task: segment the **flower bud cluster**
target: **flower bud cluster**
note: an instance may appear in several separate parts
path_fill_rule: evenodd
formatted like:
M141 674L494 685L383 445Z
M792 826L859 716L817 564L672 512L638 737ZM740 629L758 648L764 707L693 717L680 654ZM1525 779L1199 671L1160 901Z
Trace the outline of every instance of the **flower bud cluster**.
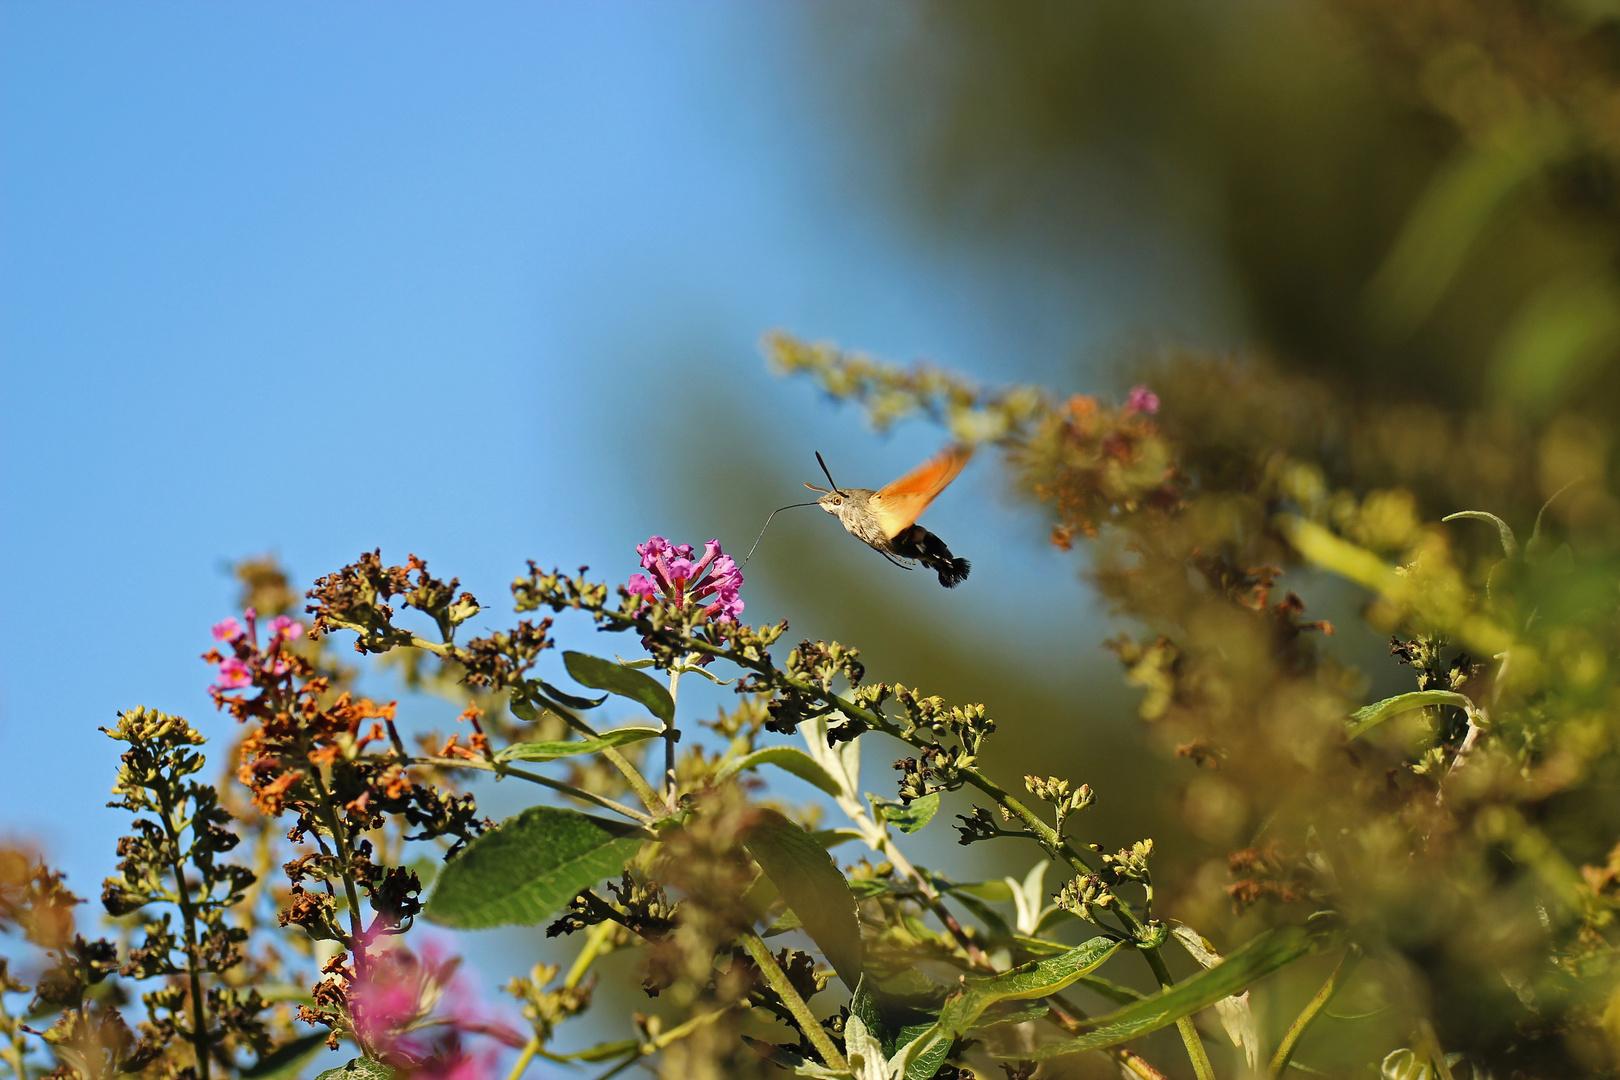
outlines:
M1101 854L1102 861L1120 878L1136 880L1146 880L1150 878L1147 862L1153 851L1153 840L1149 838L1137 842L1129 848L1124 848L1114 854Z
M1072 812L1086 808L1094 801L1094 793L1088 784L1081 784L1077 789L1071 790L1069 781L1054 777L1043 780L1033 775L1025 775L1025 788L1036 798L1053 805L1055 812L1055 831L1061 836L1066 818Z
M561 969L555 966L539 963L532 968L527 978L512 978L505 991L520 1002L522 1015L532 1026L537 1040L542 1044L549 1042L556 1029L563 1021L585 1012L591 1004L593 976L592 983L571 985L565 984L554 989L546 989Z
M1120 906L1120 901L1100 875L1090 874L1069 880L1053 898L1057 906L1079 917L1096 923L1096 909L1108 910Z

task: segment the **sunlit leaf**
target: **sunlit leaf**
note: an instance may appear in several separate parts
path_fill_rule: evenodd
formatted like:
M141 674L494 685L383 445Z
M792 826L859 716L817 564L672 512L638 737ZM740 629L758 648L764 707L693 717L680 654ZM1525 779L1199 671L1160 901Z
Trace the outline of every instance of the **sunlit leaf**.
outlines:
M632 827L563 808L532 807L472 841L465 850L446 864L424 912L429 921L463 930L512 924L533 925L552 917L581 891L619 873L640 848L642 836Z
M563 657L570 676L583 685L631 699L641 704L655 716L667 723L673 723L674 702L665 686L653 678L616 662L578 652L564 652Z
M807 934L815 941L847 987L857 986L863 969L863 951L854 896L827 852L803 829L774 811L760 810L758 819L745 836L745 846L801 921Z
M1347 737L1353 739L1395 715L1423 707L1438 705L1451 705L1461 707L1473 713L1474 705L1470 698L1456 692L1441 690L1424 690L1400 694L1366 706L1351 713L1348 719Z
M907 803L895 802L869 795L879 819L892 823L904 833L914 833L926 826L934 817L940 807L940 794L935 792Z
M379 1062L365 1058L356 1058L340 1067L324 1071L315 1080L392 1080L393 1074L391 1069Z
M496 753L496 761L524 760L528 761L545 760L580 754L596 753L606 749L656 738L664 734L660 728L630 727L604 732L598 738L570 741L551 741L516 743Z
M993 977L966 980L962 991L946 1001L938 1021L908 1047L906 1080L929 1080L938 1069L938 1062L932 1060L942 1046L948 1049L952 1041L974 1027L985 1010L998 1002L1036 999L1057 993L1102 965L1123 945L1119 940L1098 936L1057 956L1022 965Z
M836 797L843 793L841 787L825 768L803 751L791 746L775 746L758 750L729 762L718 771L716 779L725 779L744 771L768 764L782 769L804 780L831 796Z
M1084 1024L1091 1030L1074 1038L1019 1054L1019 1058L1042 1059L1083 1051L1107 1048L1173 1024L1221 1000L1241 992L1254 983L1297 960L1333 944L1330 937L1312 933L1301 927L1284 927L1263 934L1238 949L1220 963L1173 986Z

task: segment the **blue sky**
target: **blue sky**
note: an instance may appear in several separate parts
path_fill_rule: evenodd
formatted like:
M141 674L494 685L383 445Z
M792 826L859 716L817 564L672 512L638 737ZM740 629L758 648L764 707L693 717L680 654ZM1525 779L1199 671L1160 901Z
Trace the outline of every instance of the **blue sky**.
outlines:
M1074 359L1128 329L1136 315L1128 272L1100 265L1088 289L925 239L901 225L869 184L817 83L841 77L812 43L808 7L785 4L262 5L9 3L0 7L0 583L0 832L39 841L81 894L96 895L124 815L102 810L117 751L95 728L136 703L185 714L213 734L225 730L205 697L207 626L230 612L232 559L274 550L304 582L378 545L395 561L414 551L495 602L525 558L629 573L633 542L678 520L706 539L703 503L671 508L668 483L716 427L764 433L754 451L764 472L808 479L811 448L834 448L849 483L881 482L931 451L939 435L918 429L880 440L801 385L772 380L759 361L758 336L776 326L902 359L926 355L984 378L1067 378ZM968 497L939 503L929 520L960 549L1010 551L1005 560L975 558L979 618L1075 611L1085 598L1068 561L1038 544L1039 526L993 503L984 513ZM959 486L982 497L991 485L970 472Z

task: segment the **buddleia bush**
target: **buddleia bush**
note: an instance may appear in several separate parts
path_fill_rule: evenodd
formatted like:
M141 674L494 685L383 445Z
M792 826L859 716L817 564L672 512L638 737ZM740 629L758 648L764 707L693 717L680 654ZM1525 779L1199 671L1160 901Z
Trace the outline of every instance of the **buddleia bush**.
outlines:
M1318 288L1308 321L1336 328L1331 356L1376 360L1398 391L1348 385L1300 349L1275 359L1166 350L1133 360L1125 394L982 384L936 365L903 365L781 333L765 339L772 365L865 414L876 431L918 423L994 468L1117 620L1109 643L1159 765L1144 782L1163 813L1122 845L1102 845L1095 814L1121 787L1107 759L1072 777L995 750L1025 718L900 682L861 659L874 643L804 639L750 598L741 567L719 544L625 537L621 563L593 572L522 563L499 613L414 556L372 550L298 588L270 561L243 563L240 608L211 628L210 695L235 734L210 746L190 721L139 705L96 721L120 747L111 808L129 820L95 918L37 851L0 849L0 1058L15 1078L310 1076L339 1054L322 1078L612 1077L639 1068L667 1078L786 1076L887 1080L1002 1076L1556 1078L1620 1073L1620 693L1620 508L1611 453L1615 340L1612 17L1595 5L1356 3L1333 16L1387 76L1403 137L1442 161L1357 296ZM961 64L941 70L971 86L975 44L997 54L1033 39L1048 63L1007 98L1061 76L1073 7L1022 7L1004 35L979 32L990 6L940 7L961 34ZM452 954L455 931L523 926L551 957L496 991ZM1021 859L1019 874L980 881L971 858L918 866L914 835L925 829ZM531 792L526 809L495 821L478 803L494 783ZM1259 313L1279 326L1305 267L1293 266ZM1032 154L1062 125L1054 121L996 131ZM560 626L601 633L590 653L555 648ZM722 686L728 706L701 715L692 684ZM362 693L362 673L391 677L398 701ZM453 731L429 730L446 699L460 712ZM606 1007L602 972L633 973ZM1535 253L1474 267L1476 251Z

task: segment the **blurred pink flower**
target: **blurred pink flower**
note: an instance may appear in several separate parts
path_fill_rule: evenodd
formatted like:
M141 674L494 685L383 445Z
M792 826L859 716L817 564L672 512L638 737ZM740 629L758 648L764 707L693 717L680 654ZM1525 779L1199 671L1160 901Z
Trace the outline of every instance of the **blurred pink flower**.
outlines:
M526 1041L517 1031L486 1014L467 983L457 975L460 961L429 939L417 954L396 937L369 936L369 953L363 975L350 987L349 1006L357 1037L375 1054L394 1067L396 1075L414 1080L484 1080L495 1075L496 1051L491 1046L471 1054L461 1045L464 1035L485 1035L514 1048Z
M248 686L252 681L250 668L242 661L234 657L224 659L220 664L218 678L211 688L215 690L233 689Z
M1146 415L1155 415L1159 409L1160 403L1158 396L1144 385L1136 385L1129 392L1126 404L1127 411L1140 413Z
M212 627L211 632L214 640L232 642L244 636L245 632L238 620L233 617L228 617Z
M304 628L301 623L285 615L277 615L270 624L271 638L272 642L279 640L293 640L301 636L304 632Z

